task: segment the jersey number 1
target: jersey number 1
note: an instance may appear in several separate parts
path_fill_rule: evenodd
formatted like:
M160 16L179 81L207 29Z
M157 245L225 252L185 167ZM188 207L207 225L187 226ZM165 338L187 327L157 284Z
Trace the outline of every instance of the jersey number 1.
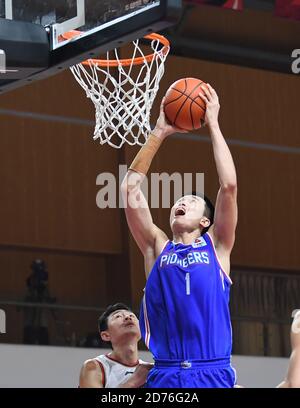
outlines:
M186 273L186 278L185 276L186 284L186 295L190 295L190 273Z

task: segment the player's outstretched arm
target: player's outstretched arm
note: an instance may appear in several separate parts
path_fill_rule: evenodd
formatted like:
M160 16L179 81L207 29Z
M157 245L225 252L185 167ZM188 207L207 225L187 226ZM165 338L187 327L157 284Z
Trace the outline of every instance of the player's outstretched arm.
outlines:
M141 185L150 167L152 160L166 137L181 130L168 124L164 112L163 107L164 99L161 105L159 118L155 127L144 146L140 150L131 165L122 183L121 190L125 206L125 211L128 225L133 236L142 253L146 256L149 251L154 251L156 256L160 253L167 238L166 234L162 231L154 224L147 201L141 189Z
M158 246L167 240L166 235L154 224L150 210L146 199L141 189L141 185L145 176L142 174L129 169L122 184L121 189L122 194L125 205L125 212L128 225L131 232L136 242L144 256L146 256L147 252L153 250Z
M206 102L206 112L205 121L209 129L212 141L214 157L218 174L220 186L216 201L214 223L210 230L213 236L216 247L229 254L233 248L235 237L235 231L237 223L237 179L235 167L232 156L220 129L218 120L218 116L220 107L217 93L208 83L206 87L202 87L204 94L198 95Z

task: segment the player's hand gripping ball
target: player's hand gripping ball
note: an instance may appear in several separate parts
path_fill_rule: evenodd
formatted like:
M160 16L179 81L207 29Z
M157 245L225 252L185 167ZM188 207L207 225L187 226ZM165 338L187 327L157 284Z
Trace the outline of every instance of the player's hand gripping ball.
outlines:
M199 129L204 123L204 119L206 111L205 102L200 98L199 93L204 94L202 87L207 85L202 80L194 78L183 78L173 83L167 91L164 102L164 108L165 114L170 124L181 129L189 131Z

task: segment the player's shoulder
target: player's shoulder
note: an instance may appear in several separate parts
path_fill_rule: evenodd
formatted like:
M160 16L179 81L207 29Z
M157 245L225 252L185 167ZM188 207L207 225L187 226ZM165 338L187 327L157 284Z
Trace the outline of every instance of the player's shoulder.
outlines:
M217 239L215 232L214 223L202 236L203 240L204 238L206 242L207 243L217 251L221 249L222 249Z
M161 230L157 227L156 227L158 232L157 233L156 237L154 250L155 254L155 258L157 258L163 251L166 247L170 241L167 235Z
M100 370L100 361L96 358L91 358L93 359L88 359L85 361L84 362L82 367L84 371L91 371Z
M214 224L208 228L208 229L202 236L203 239L207 242L207 241L212 244L215 245L216 237L215 238L214 228Z
M160 228L156 225L153 226L154 230L155 242L166 242L167 239L168 241L168 237L166 233Z
M79 387L82 388L96 388L101 387L99 388L105 387L106 379L105 372L102 365L95 357L91 359L87 359L83 364L80 372Z

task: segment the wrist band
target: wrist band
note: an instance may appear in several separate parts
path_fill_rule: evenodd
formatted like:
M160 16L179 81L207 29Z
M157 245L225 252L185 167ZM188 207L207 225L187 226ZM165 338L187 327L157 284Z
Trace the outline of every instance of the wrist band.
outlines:
M151 133L145 144L140 150L131 164L128 170L130 170L146 175L151 165L153 159L155 155L163 141L164 140L152 134Z

